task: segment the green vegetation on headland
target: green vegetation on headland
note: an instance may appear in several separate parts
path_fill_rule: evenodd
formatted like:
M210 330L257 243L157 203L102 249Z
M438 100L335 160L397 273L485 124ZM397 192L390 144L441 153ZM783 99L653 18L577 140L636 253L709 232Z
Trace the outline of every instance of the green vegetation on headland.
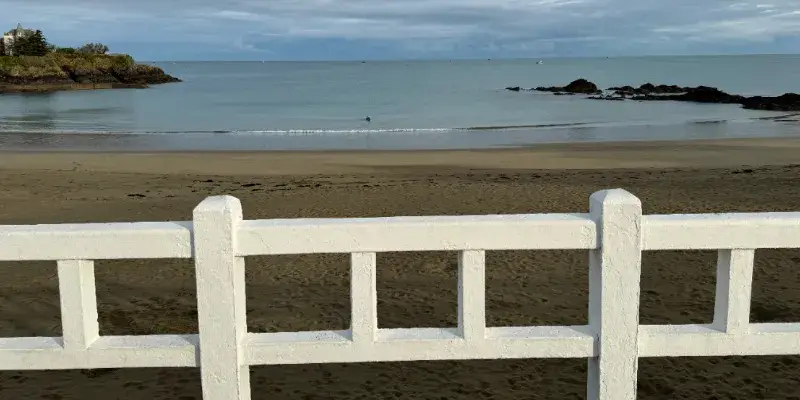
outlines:
M181 81L167 74L162 69L154 66L138 64L128 55L98 55L51 53L44 56L0 56L0 93L17 92L104 88L145 88L149 85Z
M66 90L121 88L146 88L150 84L159 84L173 82L180 82L180 80L167 74L160 68L151 65L137 64L131 56L122 54L106 54L108 47L98 43L91 43L77 49L67 48L60 48L47 44L39 30L22 38L17 38L12 42L13 48L8 48L4 42L0 54L0 93L23 92L42 92Z

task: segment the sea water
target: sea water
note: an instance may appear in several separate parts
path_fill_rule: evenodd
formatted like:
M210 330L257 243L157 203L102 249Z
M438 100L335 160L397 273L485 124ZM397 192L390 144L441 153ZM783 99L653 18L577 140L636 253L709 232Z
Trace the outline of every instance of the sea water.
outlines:
M645 83L714 86L730 93L746 95L777 95L787 92L800 92L800 55L544 59L540 65L536 60L480 60L301 62L153 62L184 82L148 88L0 95L0 148L50 148L155 150L274 149L407 149L507 147L540 143L633 140L670 140L704 138L792 136L800 132L799 126L783 113L746 110L737 105L699 104L675 102L598 101L579 96L556 96L551 93L506 91L507 86L529 87L563 85L582 77L604 88Z

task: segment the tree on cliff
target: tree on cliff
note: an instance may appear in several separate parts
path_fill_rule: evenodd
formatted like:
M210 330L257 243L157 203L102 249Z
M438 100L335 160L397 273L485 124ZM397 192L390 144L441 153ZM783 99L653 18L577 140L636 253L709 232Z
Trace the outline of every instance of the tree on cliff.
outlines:
M109 50L108 46L100 43L89 43L84 45L77 49L77 53L87 54L102 55L106 54Z
M4 40L0 39L0 56L5 56L6 54L5 44Z
M32 35L18 38L13 42L13 54L16 56L43 56L49 53L48 44L41 30L36 30Z
M20 56L27 55L25 53L27 49L27 37L16 37L14 41L10 45L10 53L16 56Z

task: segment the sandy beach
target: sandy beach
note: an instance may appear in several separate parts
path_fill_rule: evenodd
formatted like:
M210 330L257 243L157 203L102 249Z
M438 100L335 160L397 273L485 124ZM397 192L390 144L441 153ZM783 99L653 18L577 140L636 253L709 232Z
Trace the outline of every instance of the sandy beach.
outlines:
M724 141L660 142L549 145L507 150L386 152L274 152L140 153L0 152L0 224L190 220L193 207L208 195L229 194L241 198L246 218L352 217L562 212L587 212L589 194L606 188L624 188L641 198L645 213L679 213L800 211L800 139L740 139ZM251 367L252 399L583 399L586 385L586 359L312 365ZM253 332L292 330L346 329L349 323L349 270L347 255L248 257L247 262L248 325ZM487 323L491 326L586 324L587 317L587 253L582 251L487 251ZM96 261L96 272L101 335L197 333L194 273L191 260ZM800 356L640 359L639 399L800 399ZM0 371L0 399L201 399L198 369L154 369L77 371ZM454 252L378 254L379 327L443 327L456 325L456 258ZM708 323L712 320L716 253L697 251L647 252L643 258L641 322L647 324ZM55 262L0 263L0 336L59 336L61 328ZM751 318L754 322L800 322L800 250L758 250L756 256Z

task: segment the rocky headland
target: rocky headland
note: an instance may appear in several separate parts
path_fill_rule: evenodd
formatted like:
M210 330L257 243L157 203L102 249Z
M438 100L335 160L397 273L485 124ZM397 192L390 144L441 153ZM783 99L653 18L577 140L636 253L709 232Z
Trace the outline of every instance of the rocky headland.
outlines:
M136 63L130 55L104 55L51 53L44 56L0 56L0 93L41 92L48 92L66 90L77 90L123 88L146 88L150 85L182 81L167 74L160 68L154 66Z
M800 94L788 93L778 96L753 96L749 97L735 94L730 94L716 88L707 86L683 87L676 85L670 85L646 83L637 87L630 86L612 87L604 91L599 89L596 84L585 79L578 79L563 87L539 87L528 89L517 87L507 87L506 90L517 91L540 91L551 92L558 95L572 95L579 94L590 95L587 99L619 101L629 100L638 101L679 101L701 103L738 104L747 109L775 111L800 111Z

